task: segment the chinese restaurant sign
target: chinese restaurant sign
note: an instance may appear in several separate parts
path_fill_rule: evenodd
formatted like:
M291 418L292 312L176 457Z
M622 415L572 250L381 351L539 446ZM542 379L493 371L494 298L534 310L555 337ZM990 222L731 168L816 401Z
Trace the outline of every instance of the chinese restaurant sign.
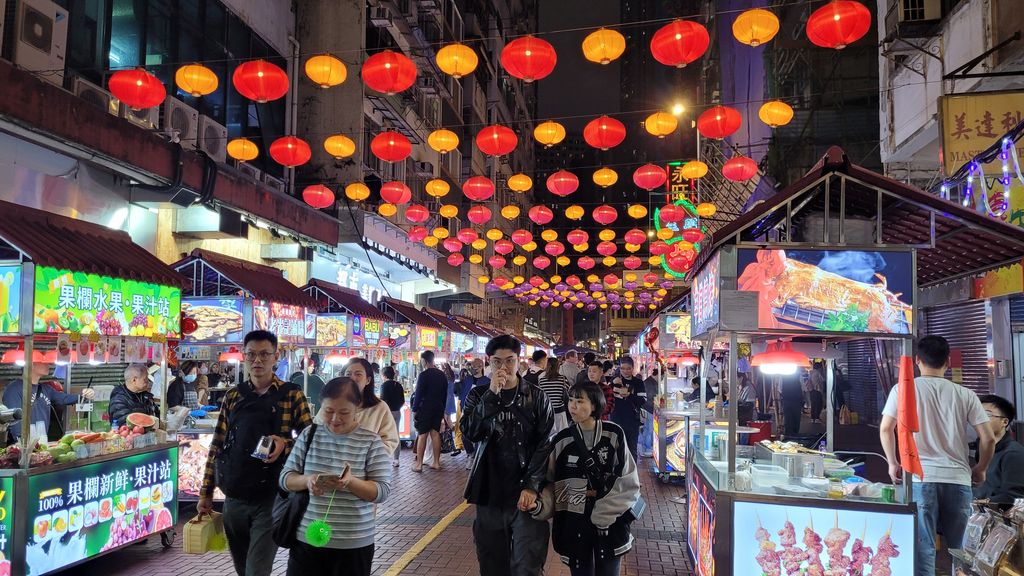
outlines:
M713 327L718 324L720 312L719 304L720 282L720 253L716 253L707 262L694 279L691 296L692 314L692 333L696 335L702 335Z
M437 329L420 327L419 330L419 347L424 348L438 348L438 339L439 335Z
M131 544L174 526L177 518L178 447L165 449L28 477L27 513L22 521L27 523L28 545L25 552L29 575L36 576L50 573L113 549Z
M15 334L19 332L20 325L21 287L22 270L20 264L10 266L0 266L0 334Z
M179 288L138 281L38 266L35 271L34 308L34 331L38 333L92 333L114 336L135 336L150 337L158 335L177 337L180 331L181 292Z
M201 343L241 343L244 337L243 298L235 298L185 298L182 302L182 312L184 316L194 319L199 327L194 332L185 337L186 342Z
M386 329L384 322L378 319L367 318L358 316L353 316L352 342L352 346L359 348L373 348L378 346Z
M280 341L290 343L303 343L306 339L306 335L313 332L315 328L307 329L306 322L315 322L315 315L307 315L305 309L301 306L291 305L261 300L253 300L254 329L268 330L276 334Z

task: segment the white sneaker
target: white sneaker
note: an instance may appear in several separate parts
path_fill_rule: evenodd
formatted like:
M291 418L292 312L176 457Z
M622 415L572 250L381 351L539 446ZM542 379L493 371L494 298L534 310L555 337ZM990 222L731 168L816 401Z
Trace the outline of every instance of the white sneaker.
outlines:
M472 459L471 457L466 459L465 469L467 470L471 470L473 465L473 457Z

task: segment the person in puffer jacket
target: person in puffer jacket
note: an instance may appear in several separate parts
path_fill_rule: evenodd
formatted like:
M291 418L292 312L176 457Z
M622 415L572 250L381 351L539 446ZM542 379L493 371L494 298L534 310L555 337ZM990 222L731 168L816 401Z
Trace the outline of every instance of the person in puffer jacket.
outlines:
M632 549L631 521L642 513L638 472L633 458L626 445L626 437L621 427L612 422L600 420L606 405L603 390L593 381L572 385L568 393L568 411L573 423L552 438L553 450L549 458L548 479L553 489L553 520L552 535L553 547L574 576L612 576L619 575L621 556ZM533 513L543 514L539 507Z

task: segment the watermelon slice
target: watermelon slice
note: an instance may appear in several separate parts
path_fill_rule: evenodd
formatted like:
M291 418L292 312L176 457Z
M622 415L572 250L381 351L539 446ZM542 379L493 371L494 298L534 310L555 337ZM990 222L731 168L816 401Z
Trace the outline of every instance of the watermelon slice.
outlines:
M126 417L126 421L131 427L138 426L146 429L155 428L159 423L158 419L152 416L141 413L131 413Z

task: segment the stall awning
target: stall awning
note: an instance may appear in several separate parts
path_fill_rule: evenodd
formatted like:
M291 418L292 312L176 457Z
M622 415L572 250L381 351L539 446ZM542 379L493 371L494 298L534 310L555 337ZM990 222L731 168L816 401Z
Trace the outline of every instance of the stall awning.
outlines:
M974 275L1024 259L1024 229L978 212L925 191L889 178L852 163L840 147L832 147L808 174L750 210L716 232L708 248L702 251L695 270L721 245L739 242L767 242L770 235L789 233L793 242L825 245L822 224L828 214L830 243L838 244L838 220L843 219L846 244L854 247L877 244L916 247L918 287L923 287ZM858 233L869 237L857 240Z
M363 317L381 320L387 320L387 316L379 309L362 298L357 291L317 279L313 279L300 289L318 302L317 309L321 312L344 312Z
M469 330L469 333L482 337L491 338L492 334L474 321L462 316L455 316L455 319L463 326Z
M315 300L285 278L279 269L257 264L202 249L195 249L185 258L170 266L192 281L187 286L183 296L210 297L234 295L250 296L258 299L285 304L314 308L318 305Z
M0 240L10 246L0 246L0 259L17 259L19 252L37 265L171 286L185 286L185 279L149 252L134 243L126 232L11 203L0 201Z
M444 329L455 332L466 334L470 333L460 324L456 321L447 317L444 313L430 308L423 308L421 312L430 317L443 327Z
M429 315L422 312L412 304L390 298L383 298L382 304L392 309L397 315L396 321L401 322L404 320L415 325L429 328L444 329L442 325Z

